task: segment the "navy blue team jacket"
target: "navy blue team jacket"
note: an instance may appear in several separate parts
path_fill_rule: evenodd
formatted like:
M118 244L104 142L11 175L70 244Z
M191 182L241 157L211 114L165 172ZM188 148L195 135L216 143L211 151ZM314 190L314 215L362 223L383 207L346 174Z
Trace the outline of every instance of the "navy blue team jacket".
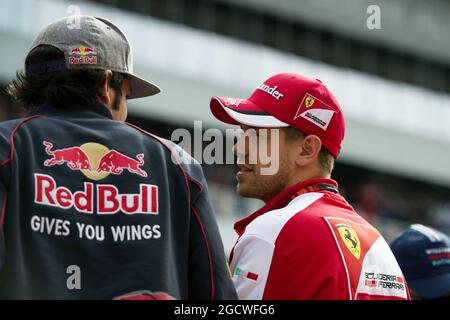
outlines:
M48 105L36 108L25 118L0 123L0 299L110 299L139 290L166 293L178 299L237 299L226 263L225 254L201 166L175 144L146 132L135 126L112 120L110 112L101 104L87 107L56 108Z

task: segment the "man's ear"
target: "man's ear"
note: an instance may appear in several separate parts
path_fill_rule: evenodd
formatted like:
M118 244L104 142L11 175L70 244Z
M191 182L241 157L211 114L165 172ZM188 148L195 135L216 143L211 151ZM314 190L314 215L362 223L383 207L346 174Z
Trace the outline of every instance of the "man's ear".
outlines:
M303 167L313 162L316 158L317 159L322 146L321 141L319 137L315 135L308 135L303 138L299 140L298 151L296 155L296 165Z
M101 89L102 95L100 98L101 102L107 106L111 106L112 105L113 97L113 92L110 86L109 85L110 82L112 77L112 72L111 70L107 70L105 71L106 75L106 79L104 83L102 84Z

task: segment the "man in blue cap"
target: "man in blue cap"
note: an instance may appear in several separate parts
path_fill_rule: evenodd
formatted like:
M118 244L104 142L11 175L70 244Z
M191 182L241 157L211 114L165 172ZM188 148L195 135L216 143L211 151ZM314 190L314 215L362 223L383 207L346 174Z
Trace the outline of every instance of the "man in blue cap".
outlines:
M450 238L444 234L436 230L420 224L413 224L411 227L399 235L391 244L391 248L405 276L410 292L412 298L417 299L430 299L450 297Z

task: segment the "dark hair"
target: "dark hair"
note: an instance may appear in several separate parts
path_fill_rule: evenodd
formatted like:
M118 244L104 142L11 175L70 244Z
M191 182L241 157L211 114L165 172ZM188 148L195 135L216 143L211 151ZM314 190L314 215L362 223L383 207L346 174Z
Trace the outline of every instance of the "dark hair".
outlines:
M330 152L324 147L322 146L318 156L319 162L322 168L327 172L331 174L333 170L334 166L334 158ZM288 140L292 140L306 136L306 134L299 130L292 127L284 127L285 133L285 139Z
M57 69L53 72L48 72L48 65L56 65L58 68L58 63L62 61L64 66L64 53L55 47L46 45L42 45L32 50L27 56L25 62L26 72L22 71L16 74L17 78L7 87L6 92L13 98L24 105L25 109L31 109L44 103L49 103L55 106L60 107L69 104L82 104L86 105L98 103L100 97L104 95L101 89L106 80L106 74L104 69L82 68L61 71ZM109 84L113 90L115 90L120 98L121 92L121 87L123 79L127 76L121 73L114 72ZM118 109L119 100L117 98L114 104ZM42 70L42 65L44 70L43 74L35 71Z

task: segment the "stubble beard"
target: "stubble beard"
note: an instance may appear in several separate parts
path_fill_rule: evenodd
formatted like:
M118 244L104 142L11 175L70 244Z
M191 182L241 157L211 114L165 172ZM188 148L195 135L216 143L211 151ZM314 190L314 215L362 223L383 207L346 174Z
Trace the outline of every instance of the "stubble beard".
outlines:
M260 175L260 168L252 172L244 179L238 182L237 187L237 191L242 197L259 199L265 202L273 198L277 195L283 190L287 187L289 178L289 171L287 166L285 162L281 158L279 169L276 174L270 175Z

